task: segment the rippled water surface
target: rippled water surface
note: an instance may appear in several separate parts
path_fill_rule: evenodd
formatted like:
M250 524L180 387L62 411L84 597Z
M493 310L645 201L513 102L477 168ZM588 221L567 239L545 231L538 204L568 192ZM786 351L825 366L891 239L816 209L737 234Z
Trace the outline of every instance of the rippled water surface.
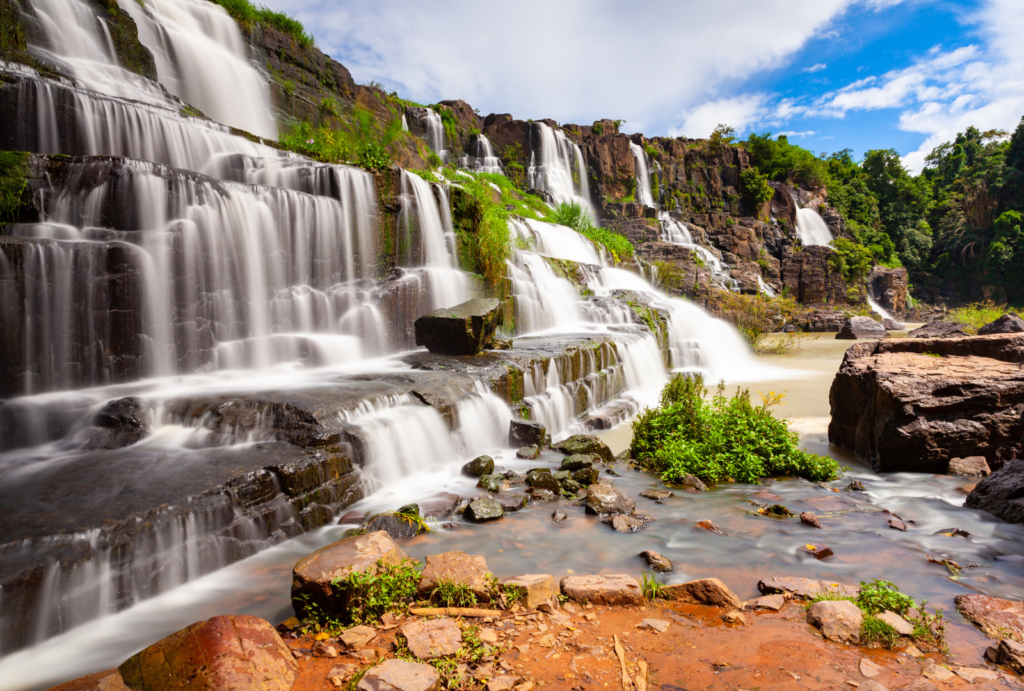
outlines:
M827 334L802 338L799 351L763 359L779 366L780 380L757 382L752 389L788 392L782 412L791 418L807 449L836 458L848 468L845 479L826 488L801 480L772 480L760 486L726 485L698 494L679 491L661 504L637 496L642 490L663 487L656 477L617 465L613 484L637 501L637 510L657 519L637 534L618 534L579 508L559 502L534 504L493 524L473 525L454 518L402 546L415 558L452 549L483 555L497 576L549 572L557 577L577 573L629 573L639 576L645 565L637 553L651 548L672 559L677 569L662 580L673 582L711 576L724 580L742 599L757 596L757 579L773 575L812 577L851 583L878 578L893 581L906 592L944 608L953 621L949 637L954 658L965 664L980 663L986 640L954 612L953 596L972 591L1013 599L1024 599L1024 526L1005 525L986 513L961 508L972 479L904 473L879 475L827 441L828 389L848 344ZM15 689L42 688L79 675L117 665L136 650L196 620L224 613L248 613L279 621L289 616L290 567L301 557L340 538L349 525L334 525L289 541L118 614L97 621L0 660L0 687ZM449 467L408 478L360 502L353 509L367 511L391 509L443 489L467 497L479 493L470 479L459 476L457 462ZM784 504L795 512L812 511L820 517L822 531L803 526L797 518L780 520L755 515L753 502ZM539 461L521 461L508 449L494 449L497 464L521 472L540 465L557 465L562 454L546 452ZM836 554L821 562L796 552L806 542L827 543ZM628 424L603 434L616 453L628 445ZM900 515L909 524L907 533L888 528L886 509ZM728 534L721 536L694 529L694 522L709 518ZM943 565L929 562L928 557L951 559L968 568L955 576ZM862 481L866 492L835 491L854 479ZM550 519L555 508L568 512L568 520L557 524ZM964 529L971 537L944 536L952 528Z

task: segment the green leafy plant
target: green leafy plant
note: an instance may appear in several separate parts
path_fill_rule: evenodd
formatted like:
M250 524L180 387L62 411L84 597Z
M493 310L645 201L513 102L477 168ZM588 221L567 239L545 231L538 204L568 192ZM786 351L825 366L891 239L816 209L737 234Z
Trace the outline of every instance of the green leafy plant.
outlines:
M635 249L632 243L626 237L596 226L590 214L576 202L563 202L557 208L550 212L546 220L569 227L596 243L602 245L612 256L616 262L631 260L635 254Z
M949 311L949 319L968 325L963 329L968 333L976 333L979 328L997 319L1003 315L1011 312L1020 314L1023 309L1004 304L1002 305L989 301L978 303L973 303Z
M397 564L389 564L382 561L377 562L375 572L367 571L354 571L342 579L335 579L332 583L337 595L349 598L347 610L353 623L367 623L375 621L385 612L403 609L406 605L405 601L415 594L420 575L417 561L403 560Z
M650 602L663 597L662 584L657 581L655 574L646 571L642 571L641 586L644 598Z
M294 38L304 47L310 47L314 45L314 39L305 29L301 22L283 13L275 11L262 5L257 6L246 0L211 0L224 8L243 28L250 29L254 23L271 26Z
M382 127L370 111L355 106L348 121L339 129L331 129L324 127L315 128L303 121L280 139L281 144L291 150L325 163L336 163L349 162L370 170L378 170L391 166L391 156L387 148L401 132L401 119L396 117L387 127Z
M446 607L470 607L477 604L477 596L468 584L441 577L437 582L430 595L430 600L438 605Z
M870 583L861 582L859 595L856 600L859 607L864 611L870 614L876 614L887 610L892 611L902 616L909 610L916 607L916 603L912 597L899 591L898 587L887 581L875 579Z
M866 615L863 617L860 634L860 643L863 645L877 644L889 649L893 648L900 638L900 634L890 625L883 621L871 615Z
M741 172L740 177L744 194L750 204L754 209L758 209L774 195L774 189L769 185L767 176L762 174L757 168L751 167Z
M946 621L942 607L935 607L933 613L926 612L927 601L923 600L916 609L916 616L911 616L908 612L907 621L913 625L914 629L912 636L917 643L937 650L948 655L948 647L945 639Z

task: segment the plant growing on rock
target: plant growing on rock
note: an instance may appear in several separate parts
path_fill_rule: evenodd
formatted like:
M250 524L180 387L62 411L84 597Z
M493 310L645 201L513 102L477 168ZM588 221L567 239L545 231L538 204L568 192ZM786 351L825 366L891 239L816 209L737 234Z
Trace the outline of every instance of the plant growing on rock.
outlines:
M405 608L407 600L415 594L420 575L417 561L403 560L397 564L388 564L378 560L375 573L354 571L344 578L335 579L332 584L336 591L345 593L349 598L347 611L349 620L353 623L367 623L375 621L385 612Z
M917 605L911 596L901 592L892 582L875 579L870 583L861 582L861 588L856 603L863 611L869 614L876 614L887 610L892 611L902 616Z
M689 474L711 483L728 481L758 483L762 478L776 476L797 476L813 481L835 480L841 473L838 464L832 459L807 452L799 448L799 436L788 429L786 421L775 416L772 409L782 401L782 395L769 392L759 407L751 402L749 390L738 389L732 397L726 397L724 384L720 384L715 395L709 399L702 378L677 375L663 390L659 408L645 409L634 422L631 455L643 469L659 473L666 482L680 482Z
M597 244L602 245L612 256L616 263L633 259L635 253L635 249L632 243L625 237L595 225L589 213L578 204L574 202L564 202L548 215L546 220L569 227L578 232Z
M468 584L441 577L430 594L430 601L445 607L470 607L477 604L477 597Z
M27 185L28 165L28 153L12 151L0 151L0 221L13 217L21 202L22 193Z
M643 570L641 577L641 587L645 600L652 601L663 597L662 588L662 584L657 581L655 574Z
M862 645L868 645L877 644L889 649L895 646L900 637L899 633L890 625L880 619L870 615L865 615L862 621L860 636L860 641Z

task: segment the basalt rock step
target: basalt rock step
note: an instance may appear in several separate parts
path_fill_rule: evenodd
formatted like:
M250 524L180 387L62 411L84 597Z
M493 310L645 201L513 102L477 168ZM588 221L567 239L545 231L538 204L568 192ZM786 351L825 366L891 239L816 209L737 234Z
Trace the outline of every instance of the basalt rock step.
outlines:
M454 307L438 309L419 318L415 322L416 345L425 346L429 352L444 355L476 355L489 346L496 330L502 321L501 302L494 298L478 298L463 303Z
M1024 335L1014 334L943 339L907 339L856 344L849 349L830 389L831 416L829 442L852 449L879 472L910 472L947 473L952 459L983 455L993 470L1020 454L1024 403Z

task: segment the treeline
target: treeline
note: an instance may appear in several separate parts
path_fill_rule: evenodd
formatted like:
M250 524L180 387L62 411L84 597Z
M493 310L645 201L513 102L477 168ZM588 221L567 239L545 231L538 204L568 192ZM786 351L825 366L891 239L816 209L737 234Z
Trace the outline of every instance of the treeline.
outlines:
M870 150L861 161L854 160L849 149L827 155L817 154L789 142L785 135L774 139L770 133L753 134L740 144L750 152L752 164L771 180L827 190L829 204L844 214L848 237L834 243L845 261L854 265L857 275L872 263L907 267L917 295L929 301L967 302L988 299L1018 304L1024 301L1024 241L1021 216L1024 211L1024 118L1013 134L999 130L982 131L972 127L932 151L920 176L910 175L895 150Z

